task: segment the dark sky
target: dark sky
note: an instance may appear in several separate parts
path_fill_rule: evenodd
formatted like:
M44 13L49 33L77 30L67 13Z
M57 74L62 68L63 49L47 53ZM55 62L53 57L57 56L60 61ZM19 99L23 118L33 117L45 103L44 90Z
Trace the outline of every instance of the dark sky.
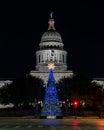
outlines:
M0 78L15 78L30 72L30 70L35 69L35 53L39 48L39 44L42 34L47 30L48 26L49 13L52 11L54 12L53 17L54 17L56 30L61 34L63 41L65 50L68 51L68 69L74 70L72 72L85 75L89 77L104 77L104 19L104 12L103 3L88 2L82 3L79 1L68 2L62 1L64 2L58 1L48 1L50 2L45 1L43 2L38 0L33 2L35 3L29 2L16 2L0 3L1 7L0 8Z

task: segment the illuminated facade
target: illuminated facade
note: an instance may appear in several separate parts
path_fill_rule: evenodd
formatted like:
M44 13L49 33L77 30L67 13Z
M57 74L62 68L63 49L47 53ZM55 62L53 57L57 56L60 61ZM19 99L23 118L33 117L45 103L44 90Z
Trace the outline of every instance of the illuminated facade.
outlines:
M92 81L92 83L96 83L98 85L102 86L104 90L104 78L94 78Z
M56 31L54 24L55 22L51 15L48 24L49 22L48 30L45 32L43 34L41 38L40 44L39 45L39 49L36 53L36 69L31 71L30 74L32 76L37 77L43 79L44 83L47 83L48 75L49 75L49 71L48 67L47 67L49 63L54 63L55 66L54 73L55 78L56 82L63 77L71 77L69 78L73 77L73 72L71 70L67 70L67 53L63 48L64 45L60 34Z

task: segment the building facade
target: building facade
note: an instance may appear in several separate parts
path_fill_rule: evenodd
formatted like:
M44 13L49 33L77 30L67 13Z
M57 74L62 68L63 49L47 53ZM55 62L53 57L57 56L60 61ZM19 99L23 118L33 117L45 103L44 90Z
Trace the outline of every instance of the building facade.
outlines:
M56 31L54 24L55 22L53 18L52 19L52 15L50 15L50 18L48 23L49 25L47 31L43 33L43 34L40 41L39 45L39 49L40 50L36 51L36 69L31 71L30 74L32 76L33 76L43 79L44 83L47 83L49 72L49 71L48 67L47 67L49 63L54 63L55 67L54 71L54 75L56 80L56 82L60 79L64 77L71 77L69 78L73 77L73 72L71 70L67 70L67 53L63 48L64 46L61 35Z

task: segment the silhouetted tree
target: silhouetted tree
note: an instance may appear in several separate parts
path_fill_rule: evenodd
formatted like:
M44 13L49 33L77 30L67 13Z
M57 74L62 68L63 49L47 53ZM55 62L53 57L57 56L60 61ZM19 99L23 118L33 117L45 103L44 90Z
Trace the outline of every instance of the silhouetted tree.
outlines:
M4 87L0 88L0 102L1 104L5 104L5 105L11 102L10 101L11 96L9 92L9 90L7 86L2 86Z
M2 100L2 103L13 103L15 107L18 107L22 105L23 106L28 106L30 102L31 103L34 102L35 99L39 100L43 100L44 91L43 82L41 79L35 77L31 77L29 74L26 78L26 76L15 79L12 84L11 84L6 87L1 89L3 90L0 91L1 95L0 96Z
M65 102L68 98L71 102L72 101L76 99L80 102L80 101L84 101L86 103L86 107L90 107L91 109L91 107L95 109L97 109L98 105L99 107L99 102L101 105L103 101L104 103L104 96L103 92L102 87L96 84L91 83L91 79L88 78L82 75L75 75L74 77L70 79L71 78L64 78L59 81L57 85L58 87L59 96L60 100L65 100Z

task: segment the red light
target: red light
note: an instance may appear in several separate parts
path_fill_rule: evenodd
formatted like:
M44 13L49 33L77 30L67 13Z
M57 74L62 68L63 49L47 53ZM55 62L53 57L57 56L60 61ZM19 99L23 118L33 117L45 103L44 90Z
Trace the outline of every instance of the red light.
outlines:
M76 108L78 105L78 101L74 101L74 103L73 103Z
M73 127L74 126L78 126L79 123L77 122L72 122Z
M74 105L77 105L77 102L74 102Z

